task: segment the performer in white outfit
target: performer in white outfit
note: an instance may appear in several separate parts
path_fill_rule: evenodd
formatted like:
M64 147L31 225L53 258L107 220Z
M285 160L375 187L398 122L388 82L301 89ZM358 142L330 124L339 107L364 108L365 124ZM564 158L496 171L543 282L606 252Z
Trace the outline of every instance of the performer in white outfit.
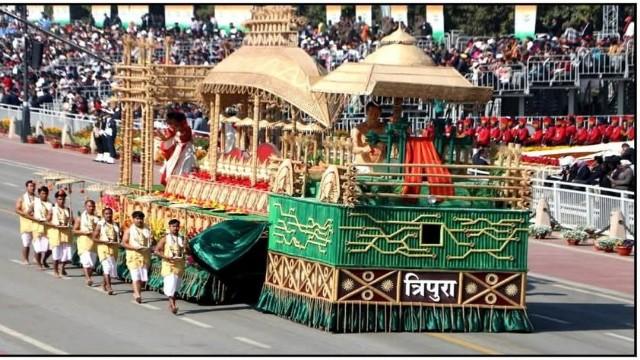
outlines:
M32 227L33 238L32 242L35 254L35 258L41 270L49 267L46 261L49 255L49 241L47 237L47 228L46 224L51 220L52 212L52 204L48 201L49 189L45 186L43 186L38 189L38 197L34 201L32 213L30 215L34 218L33 229Z
M111 279L117 277L117 269L116 260L122 235L120 228L117 224L113 222L113 210L110 208L106 208L102 211L103 219L96 226L94 230L93 237L94 242L97 243L97 248L98 256L102 266L104 282L101 288L110 295L113 295L113 290L111 284Z
M67 195L62 189L55 194L56 202L52 209L52 214L50 218L50 225L47 231L49 242L51 249L54 262L54 275L59 277L67 275L65 267L67 263L71 261L73 252L72 243L71 224L72 219L70 210L65 204Z
M169 308L172 313L177 314L178 309L176 303L175 294L181 283L181 278L185 265L185 257L189 252L188 242L183 239L179 234L180 226L180 222L176 219L169 220L169 233L164 238L160 240L155 249L155 254L162 258L162 265L161 272L164 282L163 290L165 295L169 297Z
M92 286L92 281L91 276L96 263L96 246L91 237L96 226L100 220L98 216L95 215L95 202L89 199L85 201L85 210L79 217L75 219L74 226L74 232L77 236L76 243L78 253L83 269L87 286Z
M29 264L29 252L33 236L32 232L33 230L34 222L30 213L32 213L35 200L35 189L36 185L33 180L28 180L25 184L26 192L16 200L15 210L20 218L20 230L22 246L21 257L22 255L22 261L25 265Z
M144 214L140 211L135 211L132 213L133 223L124 234L123 239L123 246L126 250L126 263L131 275L133 290L133 295L136 302L141 304L141 292L148 280L148 269L150 265L150 249L153 240L151 232L144 224Z

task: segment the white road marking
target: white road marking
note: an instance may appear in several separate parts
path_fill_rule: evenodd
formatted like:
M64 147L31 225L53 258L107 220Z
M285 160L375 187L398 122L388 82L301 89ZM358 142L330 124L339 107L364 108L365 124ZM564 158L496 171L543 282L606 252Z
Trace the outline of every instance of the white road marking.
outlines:
M61 355L68 355L68 353L35 339L31 337L9 328L0 324L0 332L16 338L24 342L34 346L42 350L52 354Z
M57 276L51 271L45 271L45 273L55 278L58 278L58 276ZM64 280L71 280L71 277L63 276L59 277Z
M15 259L10 259L11 262L21 265L27 265L22 262L22 261Z
M18 188L19 186L15 184L8 182L3 182L4 185L11 187Z
M242 342L258 347L266 349L270 349L272 347L270 346L253 340L243 337L234 337L235 340Z
M617 301L628 304L635 304L634 300L630 300L614 296L612 296L591 291L579 289L579 288L572 287L559 284L553 284L553 286L561 288L578 292L592 295L608 299Z
M6 159L0 159L0 164L21 168L33 171L43 171L52 170L44 167L35 166L28 164L20 162L10 160ZM100 183L104 183L104 180L95 179L90 177L83 176L79 176L71 173L65 173L73 176L72 177L76 178L90 182Z
M212 326L205 323L200 322L189 318L184 317L180 316L182 317L178 317L178 319L199 327L206 328L212 328Z
M606 335L620 339L625 340L630 342L634 342L634 339L629 337L624 336L617 334L609 332L605 332L605 336Z
M544 319L561 324L571 324L571 322L547 316L533 313L530 313L529 315L534 317L538 317L539 318Z
M161 309L157 307L149 304L145 304L143 303L139 304L134 300L133 300L130 302L136 305L140 305L138 306L144 307L151 310L155 310L156 311Z
M634 303L634 299L628 294L613 290L576 282L571 281L559 278L541 274L533 272L529 272L528 275L529 278L537 278L557 283L562 284L576 290L576 291L585 293L584 289L585 290L590 290L589 294L599 295L597 296L603 295L604 297L613 296L622 301L628 303Z
M623 261L632 262L635 260L635 257L619 256L598 251L595 251L591 246L589 250L583 249L580 247L569 246L553 243L547 242L540 240L530 239L530 241L544 246L560 248L566 250L575 252L584 253L590 255L605 257L615 260L619 260Z

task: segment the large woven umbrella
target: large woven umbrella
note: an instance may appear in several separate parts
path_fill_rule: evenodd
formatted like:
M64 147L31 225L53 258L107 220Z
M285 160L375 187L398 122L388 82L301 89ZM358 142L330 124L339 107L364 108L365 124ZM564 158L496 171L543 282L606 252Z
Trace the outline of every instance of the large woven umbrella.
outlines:
M433 99L464 103L480 103L488 101L492 94L492 89L488 87L478 87L473 85L452 67L437 66L421 49L416 46L416 39L405 33L401 28L392 34L382 39L380 48L358 63L345 63L321 79L312 86L313 92L340 94L378 96L400 98L405 97L410 98Z

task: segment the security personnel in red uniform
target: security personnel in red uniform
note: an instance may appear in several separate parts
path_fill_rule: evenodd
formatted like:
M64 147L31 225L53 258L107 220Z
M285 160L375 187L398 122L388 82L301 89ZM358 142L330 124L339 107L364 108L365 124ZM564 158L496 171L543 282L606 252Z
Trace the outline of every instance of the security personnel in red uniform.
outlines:
M632 115L626 115L624 116L623 125L627 127L626 128L624 133L626 137L626 141L632 141L635 139L635 135L634 116Z
M555 146L560 146L565 145L569 142L568 141L566 134L566 124L565 120L561 119L560 118L557 122L554 136L552 140L552 144Z
M496 144L500 142L502 136L502 132L500 129L498 122L498 118L496 117L491 117L491 121L490 132L491 141Z
M609 141L614 142L620 142L625 140L623 133L623 129L619 124L620 117L615 117L613 118L612 119L612 125L609 127L607 129Z
M550 146L552 143L553 139L555 135L555 127L553 121L550 117L549 118L548 116L544 118L543 123L543 138L542 145L546 146Z
M478 147L489 147L491 142L491 132L488 126L488 117L481 117L481 122L480 126L476 129L475 133L476 137L476 143Z
M576 133L572 140L571 146L572 145L583 145L586 143L588 136L588 131L586 125L585 127L584 119L581 115L576 118Z
M508 144L514 141L514 135L512 130L510 127L510 119L507 117L503 117L500 122L501 138L501 143L504 144Z
M605 137L606 130L609 125L604 118L600 118L601 119L598 119L598 127L601 137L601 142L608 143L608 138Z
M424 137L428 139L429 141L433 141L435 138L435 128L433 120L430 120L425 128L422 132L422 137Z
M569 144L571 144L573 139L574 138L577 131L577 129L575 123L576 122L574 117L575 116L571 115L568 118L568 122L565 130L567 138Z
M609 126L605 129L603 137L604 141L604 142L615 141L622 141L620 140L613 140L612 137L613 133L615 129L620 127L619 123L620 121L619 117L617 116L612 116L610 122ZM618 139L620 136L620 131L618 131Z
M542 144L543 136L543 131L541 128L541 121L538 119L533 119L532 121L532 125L535 130L532 136L527 140L526 145L529 146L539 146Z
M590 117L589 119L588 126L589 124L587 139L585 145L591 145L600 144L602 140L602 135L600 131L600 129L596 124L596 118L594 117Z
M466 117L463 122L464 128L464 130L467 136L470 136L473 140L475 137L475 133L474 122L472 118Z
M513 130L515 137L515 143L521 144L523 145L527 144L527 143L529 136L529 131L527 128L527 122L526 118L522 117L520 117L518 123L519 121L519 123L518 127Z

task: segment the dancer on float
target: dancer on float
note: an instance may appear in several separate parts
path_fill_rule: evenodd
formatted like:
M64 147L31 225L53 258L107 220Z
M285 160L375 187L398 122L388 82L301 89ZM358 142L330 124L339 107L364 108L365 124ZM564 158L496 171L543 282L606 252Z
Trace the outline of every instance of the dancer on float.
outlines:
M38 189L38 197L34 201L33 207L30 214L34 220L32 231L33 233L33 239L32 241L35 254L35 259L41 270L50 267L46 262L51 253L49 250L49 240L47 237L47 230L46 223L51 220L52 212L52 204L48 201L49 189L45 186L43 186Z
M148 271L150 264L150 249L153 239L150 229L145 226L144 221L145 214L140 211L134 211L131 215L133 219L133 223L124 234L123 239L123 246L126 250L126 265L130 272L132 281L133 293L134 298L137 303L141 303L141 290L145 287L148 280Z
M160 240L155 249L155 254L162 258L161 276L163 276L164 284L163 290L165 295L169 298L169 309L173 314L177 314L178 308L176 304L175 292L179 289L181 282L181 276L184 271L185 265L185 257L190 251L188 243L183 237L179 236L180 226L180 222L176 219L169 220L169 232L164 238Z
M64 190L59 190L55 195L56 202L52 209L49 219L49 226L47 230L47 236L49 240L49 244L54 262L54 275L58 277L67 275L65 267L72 259L72 250L73 240L71 231L72 229L72 219L70 210L65 204L67 195Z
M93 234L93 240L97 245L97 253L102 266L103 276L103 282L102 289L109 295L113 295L111 279L117 277L116 259L118 255L118 250L122 236L121 230L118 224L114 223L113 218L113 210L110 208L105 208L102 212L103 219L96 225Z
M33 237L32 231L33 231L34 222L32 218L29 214L33 212L33 208L35 199L35 191L36 185L33 180L28 180L25 184L26 191L16 200L15 211L20 217L20 222L19 229L21 236L22 248L21 255L23 264L28 265L29 263L29 253L31 244Z
M192 133L185 116L183 112L177 112L171 111L166 115L167 129L156 131L155 135L157 139L161 141L160 150L166 162L161 169L161 176L160 181L164 186L171 175L189 174L197 165L197 161L195 153L195 148L192 141Z
M95 215L95 202L89 199L84 202L85 209L79 217L75 219L74 226L74 233L77 237L76 242L77 246L77 250L83 270L87 286L92 286L93 283L91 277L96 264L96 247L91 237L97 224L101 219Z

